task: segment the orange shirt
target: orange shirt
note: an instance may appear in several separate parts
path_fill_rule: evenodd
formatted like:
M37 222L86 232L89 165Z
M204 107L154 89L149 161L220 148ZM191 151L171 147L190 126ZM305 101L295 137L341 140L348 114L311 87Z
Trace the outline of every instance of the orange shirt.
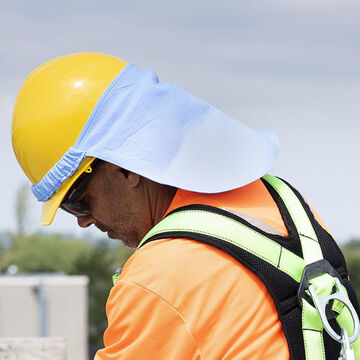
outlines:
M264 284L249 270L225 252L211 246L187 239L165 239L150 242L135 252L125 265L119 278L110 293L107 304L108 328L104 335L105 348L98 351L94 360L129 359L133 360L152 359L163 360L211 359L218 360L257 359L282 360L289 359L288 347L274 303ZM227 192L216 194L201 194L182 190L178 190L168 210L191 204L205 204L219 207L238 214L256 226L286 235L287 232L276 204L261 181L257 180L249 185Z

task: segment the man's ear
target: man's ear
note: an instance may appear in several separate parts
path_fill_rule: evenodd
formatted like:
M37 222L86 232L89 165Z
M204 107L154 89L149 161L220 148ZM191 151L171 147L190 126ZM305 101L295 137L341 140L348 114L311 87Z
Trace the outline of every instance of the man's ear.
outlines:
M127 175L128 185L129 187L134 188L138 186L140 182L140 175L133 172L128 171L128 177Z
M116 165L111 163L107 163L107 165L110 170L110 172L116 172L117 174L121 174L122 180L127 183L129 187L133 188L137 186L140 182L140 180L141 176L135 173L128 170L122 168Z
M118 166L116 170L121 173L124 178L124 182L126 182L128 187L130 188L134 188L138 186L140 182L141 176L138 174L122 168Z

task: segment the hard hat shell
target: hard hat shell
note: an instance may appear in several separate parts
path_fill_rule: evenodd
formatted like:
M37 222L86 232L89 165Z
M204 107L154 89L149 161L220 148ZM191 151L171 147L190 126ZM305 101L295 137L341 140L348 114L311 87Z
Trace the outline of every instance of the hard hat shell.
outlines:
M77 53L55 58L45 63L33 71L27 78L21 87L16 99L13 116L12 131L12 141L15 154L20 165L27 176L33 184L37 184L49 170L53 167L75 142L80 132L101 95L117 75L128 63L120 59L109 55L98 53ZM94 158L86 157L75 173L65 181L51 198L44 203L41 223L46 226L51 223L60 204L70 187L83 172L87 170Z

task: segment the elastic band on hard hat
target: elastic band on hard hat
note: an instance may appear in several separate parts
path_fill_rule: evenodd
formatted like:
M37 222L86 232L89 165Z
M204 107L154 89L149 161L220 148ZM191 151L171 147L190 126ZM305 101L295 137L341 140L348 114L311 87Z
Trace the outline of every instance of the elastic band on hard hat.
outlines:
M75 149L71 147L68 152L60 159L42 179L39 183L31 187L32 192L38 200L43 202L48 200L56 191L66 179L73 175L85 157L86 153Z

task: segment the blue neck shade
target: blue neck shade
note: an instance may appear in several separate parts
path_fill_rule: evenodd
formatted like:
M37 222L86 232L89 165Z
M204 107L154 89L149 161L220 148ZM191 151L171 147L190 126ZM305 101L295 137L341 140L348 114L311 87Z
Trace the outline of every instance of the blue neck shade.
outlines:
M203 100L173 85L159 81L155 72L151 69L143 70L129 63L107 88L96 105L81 132L76 142L49 171L38 184L32 186L32 192L39 201L46 201L52 196L65 180L73 174L86 156L92 156L114 164L157 182L192 191L207 193L217 193L240 187L258 179L272 168L279 146L276 134L271 131L253 130L239 121L223 113Z

